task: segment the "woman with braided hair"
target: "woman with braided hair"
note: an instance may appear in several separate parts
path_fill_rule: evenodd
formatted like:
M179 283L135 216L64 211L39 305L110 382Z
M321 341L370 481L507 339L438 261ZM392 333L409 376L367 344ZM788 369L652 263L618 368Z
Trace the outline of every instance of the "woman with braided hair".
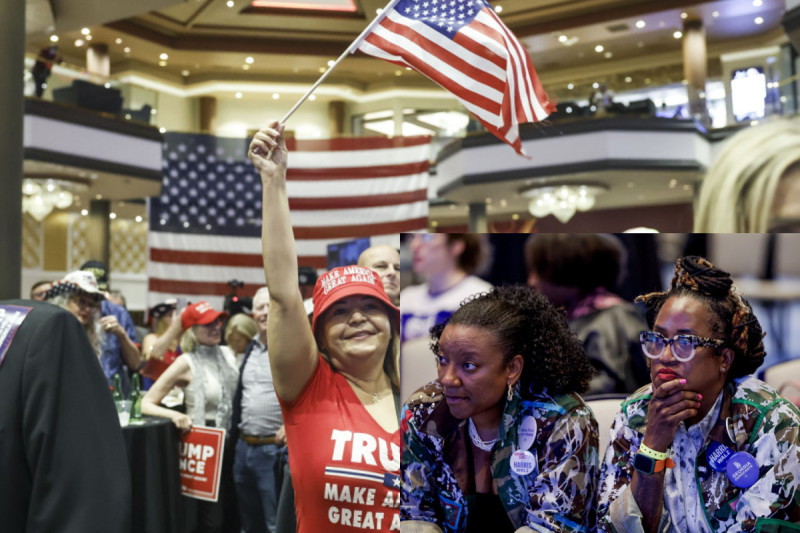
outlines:
M737 292L728 273L717 268L704 258L691 256L678 259L670 290L639 296L648 309L648 323L653 330L641 332L641 346L650 363L651 384L634 393L623 404L611 427L611 442L602 465L598 501L598 530L603 531L687 532L800 531L800 412L774 390L751 375L764 361L763 331L748 302Z

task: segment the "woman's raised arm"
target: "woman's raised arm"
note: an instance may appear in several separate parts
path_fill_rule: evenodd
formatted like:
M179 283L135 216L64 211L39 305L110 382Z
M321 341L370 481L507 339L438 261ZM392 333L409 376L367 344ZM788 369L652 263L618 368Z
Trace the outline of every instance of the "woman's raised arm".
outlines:
M262 210L262 250L265 275L271 301L268 322L269 357L277 396L286 401L292 401L298 396L316 368L317 362L317 346L307 319L298 283L298 261L290 217L286 183L287 150L283 134L284 126L275 122L255 134L250 146L249 157L261 175L263 193Z

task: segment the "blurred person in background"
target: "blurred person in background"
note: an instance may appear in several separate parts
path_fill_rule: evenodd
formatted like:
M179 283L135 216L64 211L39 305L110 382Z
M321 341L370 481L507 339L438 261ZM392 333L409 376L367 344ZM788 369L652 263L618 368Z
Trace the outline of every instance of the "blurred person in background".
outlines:
M63 278L53 283L45 296L46 301L67 310L75 316L84 328L90 343L98 358L102 356L102 347L106 336L101 319L101 302L105 297L98 287L97 282L93 274L83 271L75 271L68 274ZM120 330L118 322L112 331L116 332Z
M224 339L226 344L230 347L234 354L237 362L237 366L241 366L246 349L258 332L258 328L256 323L251 317L244 313L239 313L229 318L225 327Z
M361 253L358 260L358 265L373 269L379 274L383 283L386 293L395 306L399 306L400 302L399 298L400 294L400 255L398 250L388 245L376 245L368 248Z
M152 384L182 352L179 345L183 329L181 325L180 316L177 306L177 300L171 299L153 306L148 314L152 324L151 332L144 337L142 344L142 354L145 361L145 365L141 372L145 379L144 390L149 389Z
M189 305L181 314L180 321L185 332L181 344L184 353L169 366L152 386L142 400L141 406L142 414L169 418L180 431L187 432L194 425L230 429L233 397L238 377L238 368L233 354L229 347L220 345L222 338L222 322L226 313L214 310L208 302L202 301ZM233 464L233 446L227 437L224 451L219 501L209 502L184 497L189 522L197 521L195 532L209 532L235 531L238 527L238 514L231 502L235 502L232 468ZM158 405L175 386L183 387L186 409L186 414Z
M100 322L105 331L115 333L106 337L102 346L102 355L100 360L109 384L113 384L113 375L119 374L122 382L123 394L127 397L130 392L130 375L128 370L139 371L143 362L141 357L140 346L136 344L137 335L133 321L125 308L112 302L109 298L108 278L109 274L108 269L104 263L95 260L91 260L84 263L81 267L81 271L90 272L96 278L98 287L105 297L101 300L101 317Z
M30 292L30 299L40 301L44 301L47 292L51 285L51 281L38 281L32 285Z
M694 231L700 233L741 233L800 232L800 118L782 118L740 130L725 142L703 180L695 208Z
M441 323L455 311L466 297L489 290L492 285L473 274L483 262L487 254L484 236L477 234L461 234L419 233L413 235L410 245L413 272L425 278L425 283L406 287L401 293L402 308L401 313L403 342L428 336L430 328L437 324Z
M528 272L528 285L545 296L557 307L563 307L570 327L582 342L586 353L596 372L589 385L588 394L613 393L630 393L648 382L646 363L639 344L639 334L646 326L644 314L634 305L614 294L625 262L625 249L613 235L589 234L539 234L530 236L525 246L525 255Z
M233 402L231 434L236 450L234 474L242 526L245 533L272 533L276 532L277 506L275 464L286 441L280 405L275 390L269 358L267 340L267 324L270 302L268 289L262 286L253 297L253 333L247 340L240 374ZM246 316L241 314L231 318L228 327L239 317Z
M702 257L689 256L678 259L669 291L645 294L636 299L646 304L649 328L639 336L642 350L649 360L651 383L626 399L611 425L609 445L601 469L597 516L599 531L712 531L716 532L797 531L800 520L800 482L797 475L800 462L800 414L793 405L770 386L752 376L765 359L762 328L749 303L734 286L730 275Z

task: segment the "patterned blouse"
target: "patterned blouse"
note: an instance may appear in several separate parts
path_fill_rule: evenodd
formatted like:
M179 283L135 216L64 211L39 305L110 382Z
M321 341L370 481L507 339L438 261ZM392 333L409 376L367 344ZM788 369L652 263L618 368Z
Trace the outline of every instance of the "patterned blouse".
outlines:
M665 473L664 502L658 532L702 532L779 531L783 527L793 531L800 531L800 438L800 412L788 401L767 385L751 376L747 376L726 385L708 415L699 423L687 428L681 423L669 452L676 466ZM647 410L653 387L649 384L630 396L623 404L611 427L611 443L606 453L601 472L597 514L599 531L642 531L641 513L629 487L633 473L633 457L643 439L647 421ZM759 478L750 488L740 489L729 480L725 471L716 471L709 466L706 449L715 441L735 452L744 451L754 456L759 468Z
M513 399L506 403L499 431L499 440L492 451L492 482L510 520L518 532L546 531L563 532L582 532L593 530L598 456L597 424L591 411L577 394L551 396L544 392L529 400L524 401L516 390ZM450 413L439 382L433 382L414 393L406 406L401 424L404 442L401 464L403 483L400 511L403 531L443 531L447 533L464 532L475 495L475 488L467 421L454 418ZM523 441L534 458L531 473L515 474L510 467L511 456ZM526 428L535 426L527 438L520 436L518 431L524 419Z

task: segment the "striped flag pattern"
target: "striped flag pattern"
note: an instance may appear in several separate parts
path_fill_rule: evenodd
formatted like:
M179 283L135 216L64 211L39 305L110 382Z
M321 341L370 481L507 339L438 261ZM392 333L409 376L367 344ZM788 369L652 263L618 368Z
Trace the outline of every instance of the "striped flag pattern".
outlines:
M264 282L261 252L261 178L245 156L249 139L228 139L199 134L166 133L164 150L164 173L161 196L150 200L150 216L148 276L148 306L168 299L186 295L190 301L208 300L214 307L221 308L225 297L230 291L227 281L237 279L245 282L245 295L252 295ZM430 137L398 137L315 140L288 140L289 166L287 173L287 191L300 265L326 269L327 245L369 236L372 244L388 244L399 248L399 232L426 230L428 212L427 191Z
M357 45L360 51L400 65L415 69L458 97L465 107L477 117L489 131L524 155L519 134L519 124L544 120L555 108L546 95L525 49L485 0L400 0L386 11L380 23Z

